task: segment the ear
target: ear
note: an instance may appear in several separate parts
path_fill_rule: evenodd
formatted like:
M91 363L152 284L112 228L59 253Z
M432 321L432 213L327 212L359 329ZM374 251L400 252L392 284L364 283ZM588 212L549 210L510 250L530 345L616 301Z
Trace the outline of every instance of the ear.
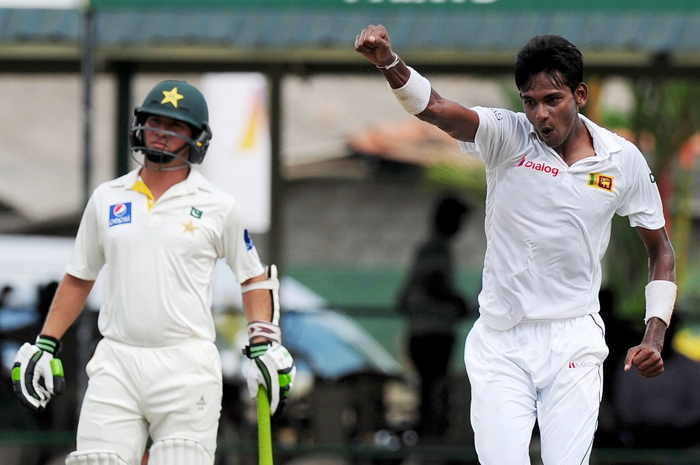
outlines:
M588 89L585 83L581 82L577 87L574 93L574 99L578 107L581 108L585 107L588 99Z

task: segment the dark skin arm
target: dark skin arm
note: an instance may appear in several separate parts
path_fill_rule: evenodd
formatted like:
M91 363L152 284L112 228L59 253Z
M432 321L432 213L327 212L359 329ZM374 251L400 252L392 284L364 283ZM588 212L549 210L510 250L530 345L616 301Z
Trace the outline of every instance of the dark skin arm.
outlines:
M473 143L479 123L478 113L455 102L444 98L432 89L429 102L425 110L416 116L421 120L436 126L455 139ZM386 30L382 25L370 25L357 36L355 42L355 49L376 66L385 66L391 64L395 59L395 54L392 50L390 40ZM401 59L398 64L390 69L379 69L382 73L392 89L403 87L409 79L410 72Z
M654 317L648 321L642 342L638 345L629 349L625 361L624 371L629 371L634 365L644 377L651 378L662 374L664 370L664 364L660 354L663 349L666 325L661 319ZM649 259L649 281L658 280L675 281L675 254L665 229L651 230L638 227L637 231L645 245Z

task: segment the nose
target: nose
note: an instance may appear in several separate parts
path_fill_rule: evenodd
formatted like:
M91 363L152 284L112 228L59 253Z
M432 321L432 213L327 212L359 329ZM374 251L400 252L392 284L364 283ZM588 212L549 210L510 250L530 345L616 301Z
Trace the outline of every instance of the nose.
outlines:
M161 131L163 130L167 130L167 126L163 123L152 123L147 126L151 129L151 132L156 136L160 137L164 137L167 135Z
M537 120L541 121L545 121L549 117L549 113L545 105L541 104L537 106L535 115L536 115Z

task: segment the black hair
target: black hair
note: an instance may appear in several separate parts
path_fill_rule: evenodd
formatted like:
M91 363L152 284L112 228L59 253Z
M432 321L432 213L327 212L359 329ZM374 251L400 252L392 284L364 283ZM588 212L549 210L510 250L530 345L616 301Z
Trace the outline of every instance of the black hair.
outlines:
M538 35L530 39L526 45L518 53L514 72L516 85L521 92L529 89L532 77L542 72L546 73L556 84L569 87L574 92L583 79L583 56L576 46L561 36L547 34L549 35Z

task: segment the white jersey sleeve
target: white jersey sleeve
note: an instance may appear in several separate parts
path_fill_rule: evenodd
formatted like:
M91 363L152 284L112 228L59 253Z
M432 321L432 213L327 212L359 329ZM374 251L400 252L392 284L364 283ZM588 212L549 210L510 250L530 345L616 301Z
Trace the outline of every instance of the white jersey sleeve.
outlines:
M641 227L653 230L662 228L665 224L663 212L663 207L658 187L654 177L642 153L632 143L627 143L626 158L623 162L626 168L625 172L628 177L628 188L625 193L616 212L619 216L627 216L632 227Z
M105 263L105 259L104 252L99 239L99 231L97 217L97 193L92 194L84 211L66 272L75 277L84 280L92 281L96 280L99 273Z
M234 273L238 282L241 283L249 279L260 275L264 273L264 268L261 263L257 250L250 235L248 230L244 227L243 214L241 209L237 202L234 201L225 219L225 224L222 235L216 246L219 258L223 258Z
M485 163L487 169L495 167L509 159L509 155L517 153L519 148L526 144L530 131L530 125L520 114L505 109L476 106L472 108L479 115L479 126L473 143L459 141L460 148L463 153L472 153Z

